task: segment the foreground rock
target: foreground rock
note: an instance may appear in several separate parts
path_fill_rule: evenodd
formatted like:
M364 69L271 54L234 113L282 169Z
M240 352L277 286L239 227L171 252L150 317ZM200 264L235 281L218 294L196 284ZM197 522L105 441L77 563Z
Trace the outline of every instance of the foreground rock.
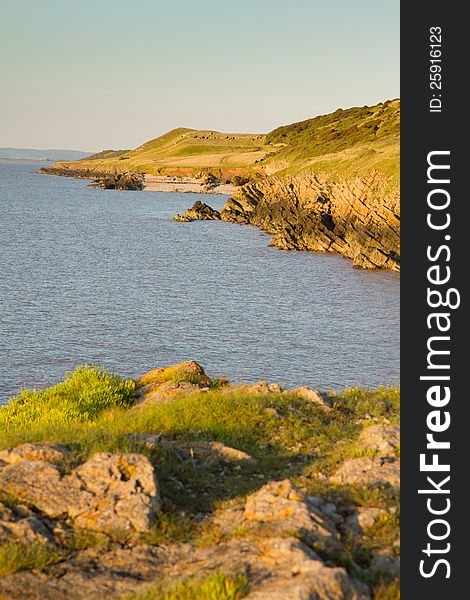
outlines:
M206 204L198 200L194 204L190 209L186 210L183 215L176 214L173 218L174 221L185 222L191 222L197 220L220 220L221 218L220 213Z
M339 253L353 260L353 266L361 268L399 270L400 260L400 216L399 189L389 189L389 180L375 172L366 177L336 181L310 173L289 177L272 176L244 186L229 199L221 213L221 218L227 221L257 226L273 235L271 245L288 250L303 250Z
M143 546L106 551L95 549L78 552L73 556L43 571L21 572L0 579L0 595L11 600L101 600L106 597L121 598L126 594L147 591L166 580L172 582L181 581L195 576L201 578L216 573L249 573L253 584L246 600L304 600L311 597L320 600L368 600L370 597L366 586L351 578L344 568L326 566L318 556L303 543L292 537L275 537L258 541L235 539L225 543L199 548L187 543L174 546Z
M33 506L46 516L52 518L69 518L75 526L96 531L148 531L152 524L160 503L158 486L154 470L147 457L137 454L120 454L98 453L67 475L63 475L59 467L55 464L46 460L25 457L0 468L0 490L14 498Z
M17 600L30 599L72 600L99 599L107 596L117 598L129 593L148 591L166 581L175 582L194 577L203 578L214 573L248 573L251 585L247 600L302 600L309 598L324 600L368 600L368 587L350 577L344 568L327 565L308 545L314 543L333 549L338 545L336 528L321 511L312 507L298 489L290 481L272 482L248 497L241 513L248 535L251 527L256 527L251 537L233 537L227 541L202 546L186 543L152 546L144 544L130 548L103 549L93 548L72 554L66 559L41 571L19 572L0 579L0 593ZM232 511L221 514L221 519L235 527L236 523Z
M330 478L331 482L337 484L356 484L370 486L378 486L389 485L396 488L400 488L400 461L398 457L400 445L400 428L396 425L376 425L364 428L358 440L358 451L365 454L357 458L346 460Z
M244 511L245 525L250 529L254 524L268 526L270 530L278 534L291 534L296 532L300 538L309 544L315 544L317 548L321 549L327 552L339 552L341 548L337 538L338 533L333 522L323 513L310 503L295 485L289 479L278 482L271 482L262 487L259 491L249 496L246 502Z
M173 366L153 370L142 376L138 381L139 394L138 401L141 404L152 404L171 399L181 395L185 395L209 389L212 380L206 375L204 368L195 361L187 361Z

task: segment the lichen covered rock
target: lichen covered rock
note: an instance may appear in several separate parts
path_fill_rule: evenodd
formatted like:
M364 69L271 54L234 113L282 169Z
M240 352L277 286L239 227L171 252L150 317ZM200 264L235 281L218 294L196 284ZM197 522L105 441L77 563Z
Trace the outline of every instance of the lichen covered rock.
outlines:
M33 506L47 516L53 518L70 518L76 526L97 531L146 531L150 529L160 503L158 485L153 467L145 456L137 454L121 454L97 453L84 463L65 476L56 465L47 461L24 458L0 468L0 490Z

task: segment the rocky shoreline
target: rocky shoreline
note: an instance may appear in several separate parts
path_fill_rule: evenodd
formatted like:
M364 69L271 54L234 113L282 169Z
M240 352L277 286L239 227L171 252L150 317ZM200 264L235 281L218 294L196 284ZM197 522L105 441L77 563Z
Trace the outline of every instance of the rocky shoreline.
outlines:
M354 402L304 387L288 390L264 380L250 385L230 385L225 379L212 380L198 363L192 361L151 371L138 380L119 384L132 392L131 404L113 413L99 425L71 423L51 436L50 425L45 440L34 422L17 438L12 425L28 407L22 400L0 440L0 534L0 598L70 600L113 598L178 600L185 589L237 589L236 595L228 596L218 592L200 598L246 598L250 600L301 600L312 597L322 600L381 600L381 594L396 588L399 565L399 516L398 509L400 429L385 390L373 396L354 396ZM193 410L198 419L207 410L208 425L192 423L190 431L182 429L182 413ZM229 433L230 418L237 428L258 410L261 418L254 416L253 434ZM117 428L103 447L104 429L94 441L89 437L106 425ZM348 437L322 442L323 436L336 435L340 427ZM266 428L268 445L255 437ZM290 439L280 454L274 444ZM175 417L173 433L167 426L172 413ZM87 389L87 396L94 407L93 389ZM77 376L72 389L85 385ZM22 438L17 446L5 441ZM218 405L224 410L216 417Z
M215 220L220 219L233 223L254 225L273 235L270 245L280 249L336 253L351 259L355 268L400 270L400 197L398 187L390 185L389 180L376 172L349 180L335 180L308 172L290 176L258 177L239 187L222 182L210 173L204 173L198 178L186 177L156 176L124 172L108 174L79 169L75 170L65 164L41 169L40 173L95 179L92 185L108 189L116 189L198 193L231 195L220 214L211 208L193 207L183 215L177 215L174 220L187 221L210 218Z
M98 187L104 189L113 189L133 191L167 192L213 194L232 195L237 189L236 185L219 179L210 173L202 171L198 177L163 175L153 175L148 173L99 169L93 169L75 166L65 163L42 168L37 173L91 180L91 187Z
M174 220L185 221L219 219L230 222L254 225L273 235L270 245L286 250L297 250L338 253L352 260L354 267L368 269L386 269L400 271L400 207L398 190L387 191L387 182L377 174L347 182L336 183L308 174L286 178L272 177L244 185L228 200L220 214L203 204L197 203L182 216L177 215Z

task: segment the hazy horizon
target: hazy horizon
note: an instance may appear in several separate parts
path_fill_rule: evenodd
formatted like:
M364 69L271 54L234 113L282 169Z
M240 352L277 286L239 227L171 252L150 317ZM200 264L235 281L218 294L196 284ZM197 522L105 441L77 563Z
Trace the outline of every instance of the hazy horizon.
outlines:
M240 0L236 7L211 0L196 3L180 0L170 4L157 0L137 0L131 5L123 0L102 0L99 4L84 0L78 5L68 0L48 0L42 3L27 0L3 4L0 46L3 58L0 68L3 81L7 83L0 98L0 147L35 149L70 149L93 152L105 149L131 149L176 127L236 132L263 133L283 125L353 106L373 105L399 96L399 3L377 3L371 0L318 2L310 0L295 0L287 6L279 1Z

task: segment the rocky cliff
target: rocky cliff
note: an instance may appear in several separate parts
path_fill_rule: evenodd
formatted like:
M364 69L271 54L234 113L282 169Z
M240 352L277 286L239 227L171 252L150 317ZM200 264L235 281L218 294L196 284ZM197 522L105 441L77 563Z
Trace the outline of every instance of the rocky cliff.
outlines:
M258 226L273 235L271 245L288 250L304 250L339 253L353 260L353 266L360 268L400 270L400 203L398 187L391 186L388 179L377 172L351 179L334 179L309 172L292 176L272 176L260 181L245 185L227 202L221 214L223 220Z

